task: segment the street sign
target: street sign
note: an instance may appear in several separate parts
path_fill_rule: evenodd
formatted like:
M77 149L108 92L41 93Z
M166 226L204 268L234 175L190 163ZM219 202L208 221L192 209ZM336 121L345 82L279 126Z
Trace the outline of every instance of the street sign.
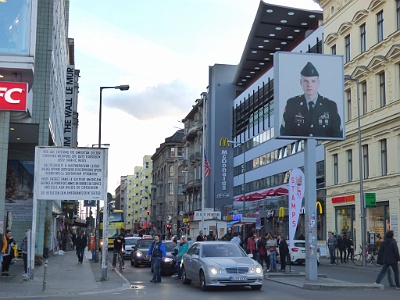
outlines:
M365 193L366 208L367 207L376 207L376 193Z

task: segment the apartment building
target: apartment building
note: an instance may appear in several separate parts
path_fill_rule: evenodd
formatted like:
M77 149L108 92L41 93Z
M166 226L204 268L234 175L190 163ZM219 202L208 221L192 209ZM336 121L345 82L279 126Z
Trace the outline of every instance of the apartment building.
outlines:
M326 197L327 231L344 232L352 236L357 247L361 244L363 235L368 243L374 243L374 238L379 234L382 238L387 229L393 229L398 240L399 190L400 168L398 152L399 146L400 78L400 49L399 45L400 33L400 0L336 1L317 1L323 9L324 31L324 53L329 54L342 55L344 59L345 91L346 140L342 142L326 142Z

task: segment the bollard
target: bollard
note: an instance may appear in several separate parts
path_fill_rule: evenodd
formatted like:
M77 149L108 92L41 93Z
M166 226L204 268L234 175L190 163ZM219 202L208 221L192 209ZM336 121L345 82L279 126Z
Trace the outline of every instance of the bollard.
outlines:
M47 288L47 272L48 260L46 260L44 266L44 270L43 285L42 293L45 293Z

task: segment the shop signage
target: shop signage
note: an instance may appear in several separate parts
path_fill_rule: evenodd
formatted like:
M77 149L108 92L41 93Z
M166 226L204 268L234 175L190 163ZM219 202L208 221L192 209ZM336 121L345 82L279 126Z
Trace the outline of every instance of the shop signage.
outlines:
M20 82L0 82L0 110L15 111L26 111L27 109L28 84Z
M355 201L355 195L349 195L347 196L337 197L333 197L332 199L332 203L338 203L351 202Z
M365 193L366 208L367 207L376 207L376 193Z

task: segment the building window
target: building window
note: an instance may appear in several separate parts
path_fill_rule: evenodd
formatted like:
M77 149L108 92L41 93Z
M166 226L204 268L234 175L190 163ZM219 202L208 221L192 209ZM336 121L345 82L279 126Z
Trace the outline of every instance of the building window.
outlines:
M350 61L350 34L345 37L345 63L346 63Z
M362 114L366 114L368 110L367 109L367 85L365 81L361 83L362 103Z
M337 183L338 185L338 154L334 154L333 157L333 178L335 186Z
M349 89L350 90L346 90L346 95L347 111L347 121L350 121L351 119L351 90Z
M383 15L383 11L380 11L377 15L377 35L378 43L382 41L383 39L384 34L383 29L383 20L384 22Z
M364 179L370 178L369 177L369 162L368 149L368 145L364 145L363 147L362 145L363 155L363 167Z
M379 87L380 103L380 107L382 107L386 105L386 100L385 83L385 72L383 72L378 75L379 77Z
M352 150L347 150L347 163L348 161L347 170L347 176L348 182L351 182L353 179L353 165Z
M169 183L169 195L174 195L174 187L173 183Z
M170 177L174 177L174 166L172 165L170 166L169 167L169 175Z
M366 27L365 23L360 26L360 52L362 53L366 51Z
M400 28L400 0L396 0L396 7L397 23L397 30L399 30Z
M384 139L380 141L381 149L381 175L383 176L387 175L387 141L388 140Z
M331 53L332 55L336 55L336 45L333 45L331 48Z

